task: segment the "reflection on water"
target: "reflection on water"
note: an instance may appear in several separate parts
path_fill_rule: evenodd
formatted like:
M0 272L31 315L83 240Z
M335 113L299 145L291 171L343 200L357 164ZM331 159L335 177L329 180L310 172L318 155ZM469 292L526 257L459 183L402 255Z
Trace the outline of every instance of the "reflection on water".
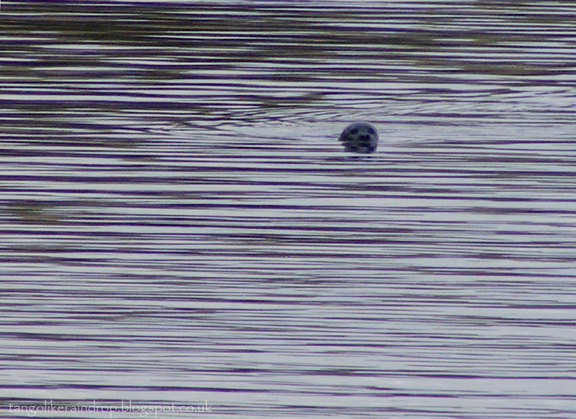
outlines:
M342 3L318 1L265 2L113 2L85 5L63 2L12 2L2 7L4 53L1 79L1 256L2 406L6 416L17 417L48 402L69 410L97 403L101 406L210 406L211 411L195 411L218 417L566 417L576 414L573 392L576 229L574 122L574 52L576 7L569 2L415 1ZM360 118L377 125L381 138L378 152L364 157L345 153L336 139L345 125ZM104 417L95 410L70 412L67 417ZM183 417L183 413L166 409L161 417ZM117 417L139 417L134 410L117 412Z

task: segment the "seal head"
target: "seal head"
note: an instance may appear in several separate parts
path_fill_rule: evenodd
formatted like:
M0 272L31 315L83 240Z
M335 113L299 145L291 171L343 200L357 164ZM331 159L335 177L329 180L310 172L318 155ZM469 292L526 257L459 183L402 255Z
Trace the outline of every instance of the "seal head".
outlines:
M354 122L345 128L339 138L339 140L343 145L346 151L357 153L371 153L376 150L378 142L378 135L374 126L365 122Z

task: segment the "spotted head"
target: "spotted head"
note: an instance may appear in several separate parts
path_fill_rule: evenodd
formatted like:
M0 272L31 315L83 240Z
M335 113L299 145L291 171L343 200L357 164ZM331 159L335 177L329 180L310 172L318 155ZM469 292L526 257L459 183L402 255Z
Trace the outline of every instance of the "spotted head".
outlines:
M376 150L378 142L378 135L374 126L365 122L354 122L345 128L339 138L339 140L343 145L346 151L358 153L371 153Z

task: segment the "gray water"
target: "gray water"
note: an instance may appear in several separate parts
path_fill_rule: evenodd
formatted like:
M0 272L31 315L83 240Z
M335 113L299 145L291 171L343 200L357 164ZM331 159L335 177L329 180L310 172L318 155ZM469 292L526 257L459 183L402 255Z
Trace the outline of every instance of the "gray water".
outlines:
M571 1L284 1L2 2L0 90L0 263L0 409L5 417L137 418L232 417L576 418L576 150L574 129L576 100L576 5ZM368 120L379 129L382 144L373 155L347 154L336 141L341 130L351 121Z

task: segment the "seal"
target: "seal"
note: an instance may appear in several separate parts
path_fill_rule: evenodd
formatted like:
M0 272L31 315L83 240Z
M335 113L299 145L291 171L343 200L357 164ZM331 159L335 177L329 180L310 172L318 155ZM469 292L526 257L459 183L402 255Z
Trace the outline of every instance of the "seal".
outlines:
M357 153L371 153L376 150L378 142L378 135L375 127L367 122L354 122L346 127L340 135L339 140L343 145L346 151Z

